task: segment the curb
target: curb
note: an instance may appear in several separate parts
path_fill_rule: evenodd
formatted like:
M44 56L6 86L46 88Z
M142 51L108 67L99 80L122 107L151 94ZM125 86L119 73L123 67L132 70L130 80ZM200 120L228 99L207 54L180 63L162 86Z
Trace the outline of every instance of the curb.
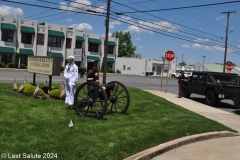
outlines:
M211 132L200 134L193 135L185 137L180 138L169 142L167 142L151 148L138 153L124 159L125 160L149 160L157 156L166 152L177 148L182 146L196 142L212 139L225 137L229 137L240 136L240 134L238 133L231 132L227 131L222 131L218 132Z

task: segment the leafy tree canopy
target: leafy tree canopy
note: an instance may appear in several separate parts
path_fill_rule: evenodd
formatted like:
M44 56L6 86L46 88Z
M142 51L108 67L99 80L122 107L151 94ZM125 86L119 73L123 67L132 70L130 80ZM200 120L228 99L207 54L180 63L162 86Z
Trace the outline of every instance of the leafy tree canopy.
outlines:
M184 66L188 65L184 62L179 63L180 66Z
M112 34L112 37L118 38L119 40L118 53L118 57L131 57L131 54L134 54L135 50L136 52L136 47L132 44L130 32L124 32L124 33L121 31L117 31Z

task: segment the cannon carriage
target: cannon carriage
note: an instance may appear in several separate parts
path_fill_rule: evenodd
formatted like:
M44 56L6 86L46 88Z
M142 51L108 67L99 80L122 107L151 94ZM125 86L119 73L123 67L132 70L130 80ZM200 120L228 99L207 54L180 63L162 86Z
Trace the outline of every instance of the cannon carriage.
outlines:
M112 81L108 83L104 86L100 86L100 85L91 81L87 81L89 82L82 83L76 90L75 96L74 99L74 107L78 115L82 117L93 117L99 119L103 118L104 115L108 113L118 113L123 114L128 110L130 103L130 96L128 91L126 87L121 83L117 81Z

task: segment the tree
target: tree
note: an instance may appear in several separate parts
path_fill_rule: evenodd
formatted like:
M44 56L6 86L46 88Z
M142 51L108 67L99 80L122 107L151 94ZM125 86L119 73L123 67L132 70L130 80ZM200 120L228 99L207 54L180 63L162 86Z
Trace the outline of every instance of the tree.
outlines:
M118 57L131 57L131 54L134 54L135 50L136 52L136 48L137 47L133 46L131 39L131 36L129 32L125 32L124 34L121 30L120 32L116 31L116 32L112 34L112 37L119 38L118 53Z
M184 66L188 65L184 62L179 63L180 66Z
M228 63L232 63L233 66L236 66L236 64L230 61L226 61L226 66Z

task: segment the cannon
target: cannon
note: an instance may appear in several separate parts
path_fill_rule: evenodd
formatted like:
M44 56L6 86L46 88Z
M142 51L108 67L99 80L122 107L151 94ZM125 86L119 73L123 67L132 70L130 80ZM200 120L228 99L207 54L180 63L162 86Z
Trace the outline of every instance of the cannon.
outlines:
M81 84L76 90L75 96L74 99L74 107L78 115L82 117L93 117L99 119L103 118L103 116L107 113L118 113L123 114L128 110L130 103L130 96L128 91L126 87L121 83L117 81L112 81L108 83L104 86L100 86L100 85L91 81L89 81Z

